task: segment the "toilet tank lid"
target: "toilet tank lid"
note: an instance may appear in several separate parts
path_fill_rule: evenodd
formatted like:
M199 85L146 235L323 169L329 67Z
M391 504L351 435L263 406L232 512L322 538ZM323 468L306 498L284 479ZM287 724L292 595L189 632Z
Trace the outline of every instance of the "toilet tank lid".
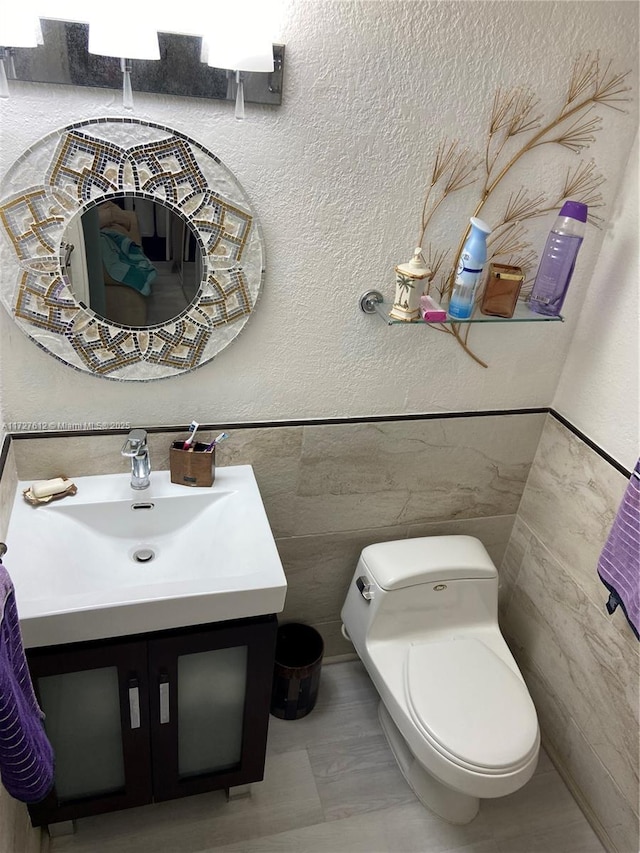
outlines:
M497 571L483 544L475 537L460 535L424 537L372 544L363 549L361 559L373 578L382 589L391 590L437 581L460 579L493 578L497 576Z

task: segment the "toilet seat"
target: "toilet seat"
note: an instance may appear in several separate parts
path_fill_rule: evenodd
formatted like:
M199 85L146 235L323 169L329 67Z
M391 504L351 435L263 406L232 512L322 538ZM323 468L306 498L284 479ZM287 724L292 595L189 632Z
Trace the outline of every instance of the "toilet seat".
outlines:
M405 660L404 677L405 693L411 718L422 734L437 751L452 763L464 768L489 775L503 774L514 771L527 764L538 747L538 729L536 712L525 684L502 659L480 640L471 638L409 645Z

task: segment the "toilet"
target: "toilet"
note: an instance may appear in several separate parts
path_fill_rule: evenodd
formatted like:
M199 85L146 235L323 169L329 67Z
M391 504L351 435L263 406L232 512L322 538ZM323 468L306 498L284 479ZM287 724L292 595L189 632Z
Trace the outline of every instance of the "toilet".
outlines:
M379 720L404 777L424 805L444 819L457 824L469 823L478 813L480 799L501 797L519 790L533 775L538 761L540 738L536 712L523 679L501 633L497 621L498 572L481 541L471 536L434 536L373 544L363 549L341 613L344 635L352 642L380 695Z

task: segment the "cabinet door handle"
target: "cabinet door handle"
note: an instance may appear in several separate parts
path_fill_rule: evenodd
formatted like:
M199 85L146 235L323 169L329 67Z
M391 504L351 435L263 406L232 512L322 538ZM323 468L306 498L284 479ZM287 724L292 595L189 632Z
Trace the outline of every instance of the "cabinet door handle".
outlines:
M166 673L161 673L159 677L159 689L160 711L160 724L165 724L170 722L169 693L170 686L169 677Z
M141 724L140 717L139 683L136 677L129 678L128 686L130 721L130 725L131 729L139 729Z

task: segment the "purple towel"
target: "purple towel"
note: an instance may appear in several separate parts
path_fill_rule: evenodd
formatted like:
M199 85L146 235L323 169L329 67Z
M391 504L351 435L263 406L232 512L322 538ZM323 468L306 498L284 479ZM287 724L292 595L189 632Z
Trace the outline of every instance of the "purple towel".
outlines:
M53 751L43 727L43 714L38 705L34 692L22 644L13 584L4 566L0 564L0 778L7 791L18 800L29 803L41 800L48 794L53 785L54 765Z
M627 487L610 533L599 559L598 566L598 575L611 594L606 608L611 615L620 604L635 635L640 638L640 460L638 460Z

